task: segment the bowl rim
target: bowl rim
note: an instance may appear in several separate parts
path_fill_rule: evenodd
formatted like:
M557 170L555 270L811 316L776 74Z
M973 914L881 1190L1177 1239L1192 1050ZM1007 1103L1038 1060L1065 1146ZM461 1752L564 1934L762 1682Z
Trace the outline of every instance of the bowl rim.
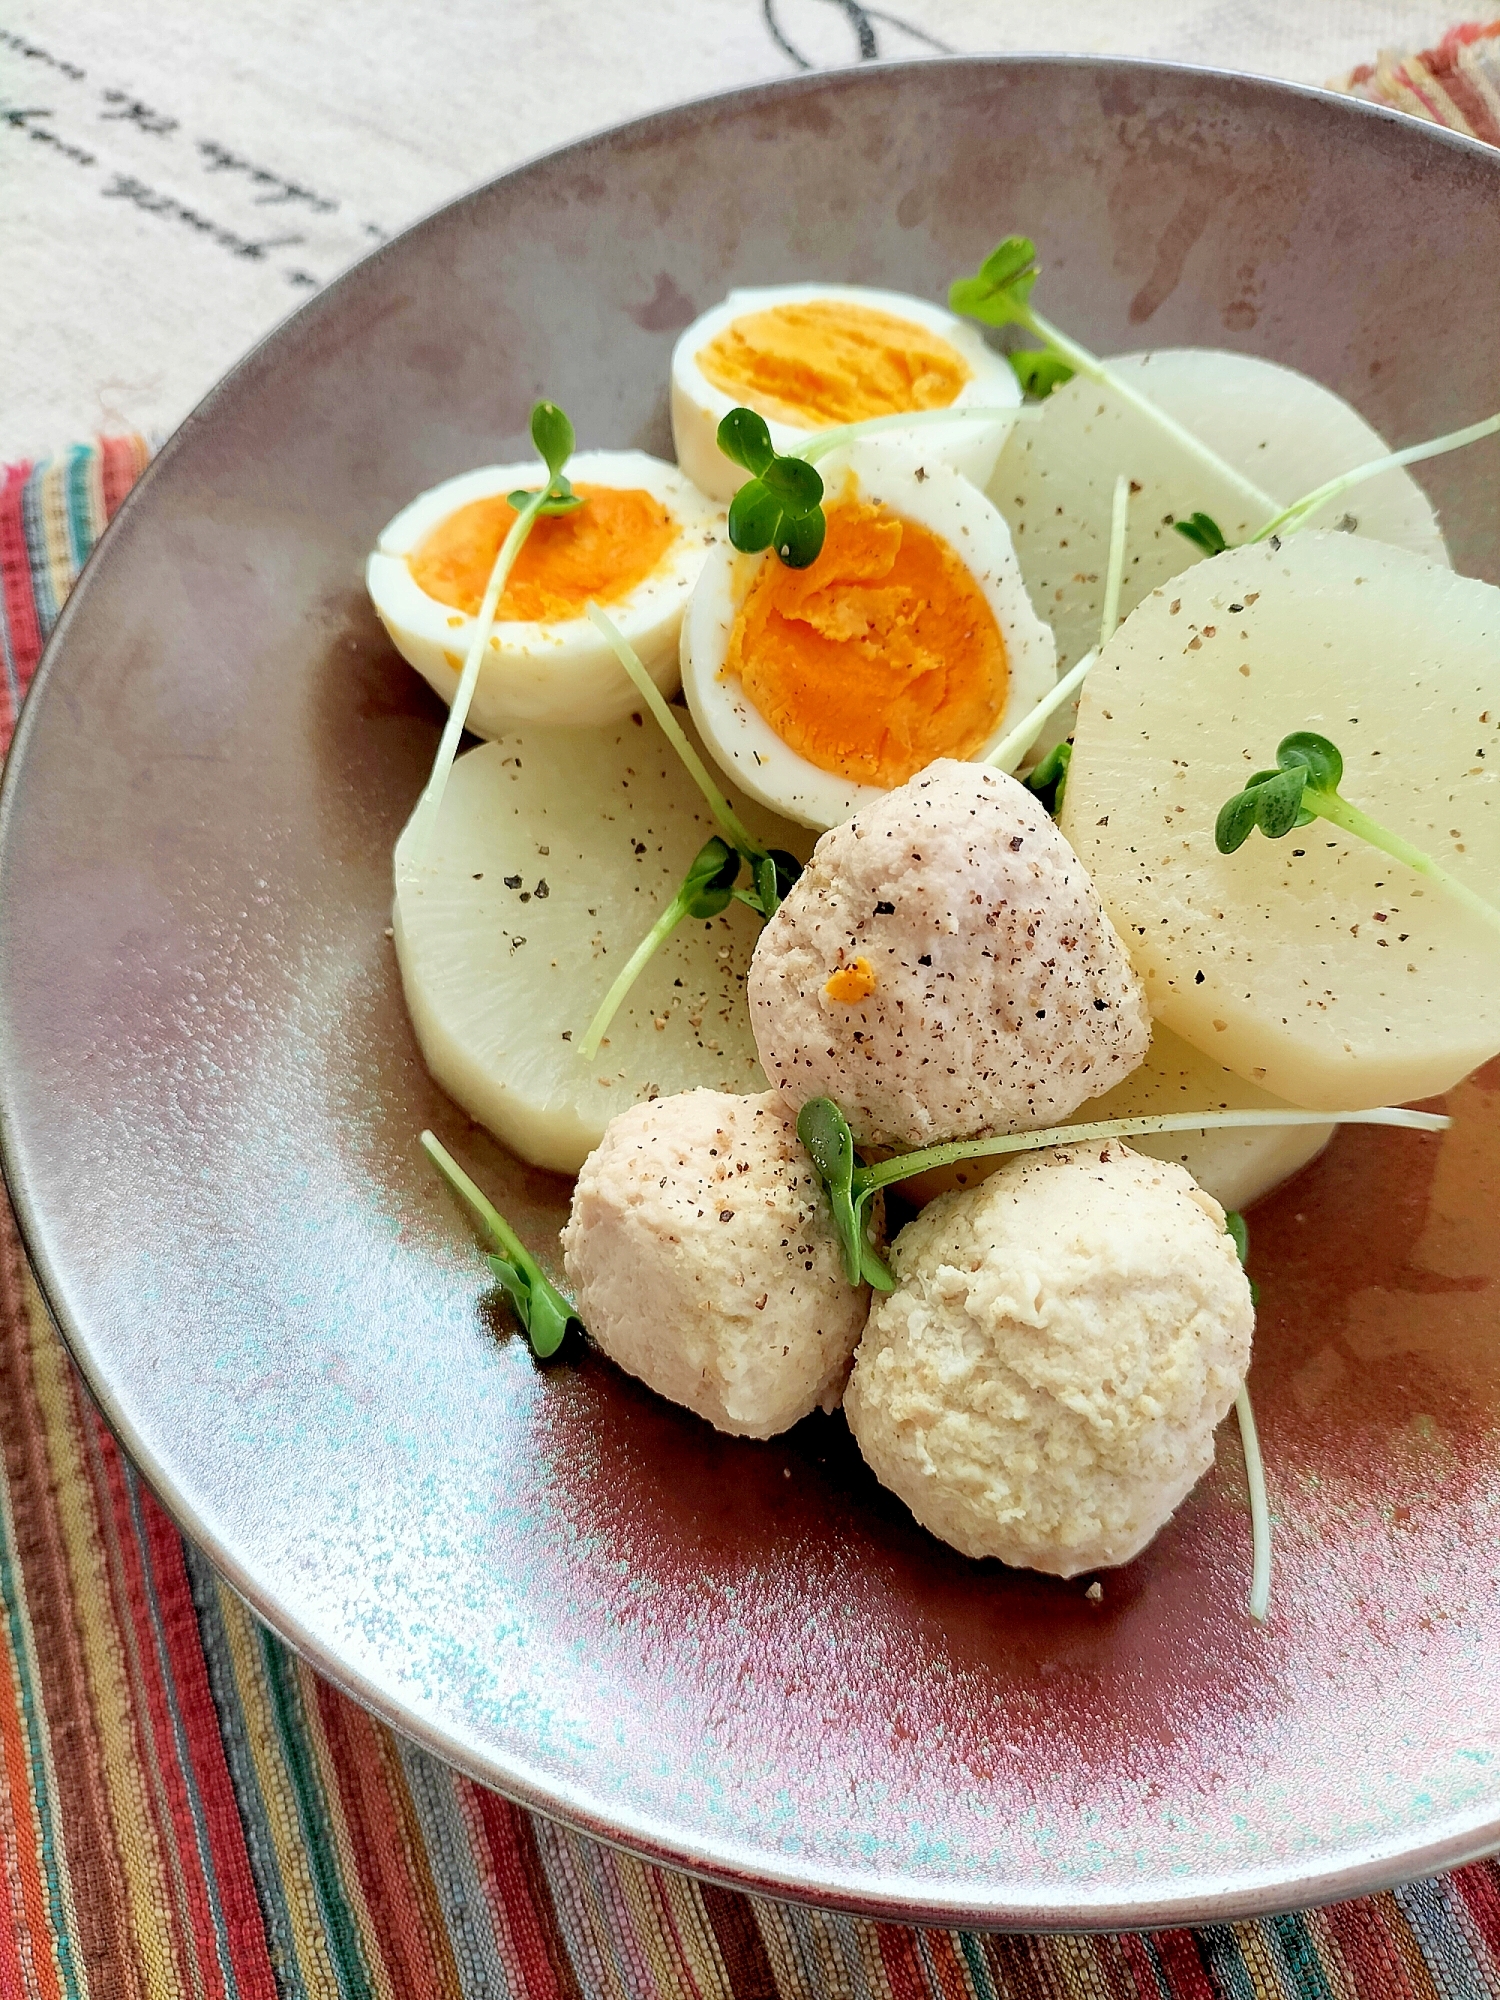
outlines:
M86 1332L61 1309L66 1285L50 1256L28 1160L33 1141L20 1129L8 1082L15 1068L9 1007L0 993L0 1165L25 1251L48 1313L116 1440L180 1529L268 1627L320 1675L408 1740L512 1801L592 1840L718 1886L879 1920L930 1926L1026 1932L1150 1930L1264 1916L1374 1893L1469 1863L1500 1849L1500 1802L1449 1818L1438 1833L1417 1843L1367 1842L1328 1860L1189 1877L1181 1891L1127 1899L1074 1884L1050 1893L1001 1887L987 1894L892 1872L875 1874L771 1853L742 1838L688 1837L660 1816L615 1806L601 1811L584 1786L538 1778L521 1756L485 1758L441 1726L428 1724L338 1657L214 1536L95 1368ZM622 140L645 139L719 110L736 111L927 71L997 73L1066 69L1188 80L1326 106L1333 115L1403 128L1416 143L1456 152L1500 179L1500 150L1407 113L1328 89L1232 68L1131 56L1076 54L1043 50L869 60L716 91L647 113L540 152L430 209L352 263L268 330L210 387L156 452L87 558L48 639L22 706L0 784L0 855L5 852L18 816L26 757L52 683L59 678L79 609L115 556L118 523L149 507L157 478L214 418L219 401L268 364L291 329L316 320L348 284L363 280L422 230L504 188Z

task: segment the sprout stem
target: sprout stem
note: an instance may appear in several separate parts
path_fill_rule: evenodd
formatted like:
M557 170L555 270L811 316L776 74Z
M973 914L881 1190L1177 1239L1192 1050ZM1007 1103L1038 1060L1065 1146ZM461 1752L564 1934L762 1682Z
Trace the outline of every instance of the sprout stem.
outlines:
M1253 543L1260 543L1279 533L1298 528L1317 510L1352 487L1386 472L1455 450L1500 432L1500 412L1490 417L1438 438L1390 453L1356 467L1331 479L1274 515L1251 539Z
M641 971L686 915L686 902L680 891L665 907L655 923L638 945L602 1000L578 1048L579 1056L591 1063L597 1055L602 1039L619 1007Z
M1370 1124L1433 1132L1446 1131L1451 1121L1444 1115L1388 1106L1347 1112L1328 1112L1298 1109L1205 1111L1147 1115L951 1142L858 1168L855 1175L856 1185L867 1192L961 1160L1090 1143L1133 1135L1243 1127L1274 1127L1328 1124Z
M1128 475L1122 474L1116 478L1112 501L1110 534L1105 589L1101 614L1099 649L1103 649L1113 635L1119 621L1131 483Z
M1008 771L1013 770L1034 742L1045 722L1072 698L1098 657L1097 651L1090 651L1082 657L1040 702L1036 704L982 761L989 766Z
M742 852L759 854L765 851L761 843L755 840L716 785L646 667L620 631L595 602L588 603L586 615L609 644L697 786L727 841Z
M823 430L807 438L790 454L811 463L837 449L883 433L902 432L967 420L976 422L1029 421L1040 415L1041 405L1018 404L1002 408L990 408L956 405L939 409L893 413Z
M1274 512L1278 503L1160 407L1141 394L1128 380L1115 374L1104 361L1076 343L1027 305L1017 308L1015 316L1075 370L1101 386L1107 387L1131 408L1146 417L1201 464L1232 484L1257 512L1268 507Z
M1309 785L1303 790L1302 807L1366 842L1429 879L1474 914L1493 927L1500 928L1500 909L1444 870L1425 853L1348 802L1339 793L1320 790Z
M1271 1574L1272 1539L1270 1511L1262 1457L1254 1415L1247 1387L1242 1383L1237 1395L1235 1406L1240 1429L1249 1495L1253 1551L1251 1587L1247 1607L1251 1616L1259 1622L1265 1622L1268 1614Z
M519 511L496 556L476 620L467 655L438 746L433 769L417 809L419 820L415 845L418 856L425 854L459 745L498 608L508 577L533 525L552 489L549 479Z
M449 1184L469 1206L509 1258L525 1271L535 1269L533 1261L518 1237L483 1193L431 1131L425 1129L420 1136L420 1143Z

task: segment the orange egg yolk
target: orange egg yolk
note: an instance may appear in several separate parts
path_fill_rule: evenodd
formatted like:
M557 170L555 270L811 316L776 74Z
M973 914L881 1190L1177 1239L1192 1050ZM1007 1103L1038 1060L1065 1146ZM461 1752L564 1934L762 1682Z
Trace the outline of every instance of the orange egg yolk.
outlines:
M954 549L932 531L849 492L826 508L825 545L812 566L793 570L769 554L763 559L732 629L722 676L738 676L749 700L782 741L816 767L853 781L891 789L938 757L970 758L991 736L1005 708L1009 674L1005 643L987 597Z
M560 515L539 516L515 560L499 603L497 617L504 621L545 622L577 618L591 599L603 605L619 602L656 570L677 538L678 524L667 507L646 490L579 484L584 505ZM517 515L506 498L500 494L463 505L443 521L408 559L412 579L429 597L471 616L478 613L497 554Z
M900 412L950 406L972 372L953 347L921 326L879 310L830 300L781 305L740 316L695 356L700 371L712 385L770 418L802 429L830 427Z
M839 967L826 981L823 989L826 996L837 1004L856 1005L871 997L878 988L879 979L867 958L859 955L849 964Z

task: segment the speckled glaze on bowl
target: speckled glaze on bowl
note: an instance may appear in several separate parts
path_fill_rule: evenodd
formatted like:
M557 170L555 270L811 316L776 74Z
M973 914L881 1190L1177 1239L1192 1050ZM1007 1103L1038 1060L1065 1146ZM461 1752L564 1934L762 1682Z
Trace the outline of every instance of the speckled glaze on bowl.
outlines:
M1104 1580L1104 1594L965 1562L926 1537L866 1475L839 1418L764 1445L724 1440L585 1353L539 1369L487 1290L475 1240L415 1144L430 1122L541 1245L563 1217L566 1185L522 1168L465 1122L428 1082L403 1014L387 926L390 848L430 761L439 711L380 635L359 582L373 534L411 494L464 467L519 456L532 399L557 396L589 444L667 449L667 358L675 330L731 286L825 275L935 295L1011 227L1041 241L1047 312L1100 347L1227 343L1309 369L1399 441L1436 433L1500 403L1500 156L1368 108L1262 82L1116 62L967 59L804 79L655 117L517 172L432 218L321 295L241 366L175 437L109 534L63 618L24 720L4 794L0 881L0 1022L6 1166L47 1297L112 1423L179 1519L269 1621L347 1690L475 1775L574 1825L724 1881L911 1918L1019 1926L1144 1925L1308 1903L1470 1856L1500 1840L1500 1368L1495 1075L1456 1091L1449 1137L1354 1130L1254 1219L1263 1304L1253 1379L1278 1517L1274 1621L1260 1631L1242 1613L1250 1547L1237 1442L1147 1555ZM1461 567L1495 576L1500 452L1493 444L1425 468Z

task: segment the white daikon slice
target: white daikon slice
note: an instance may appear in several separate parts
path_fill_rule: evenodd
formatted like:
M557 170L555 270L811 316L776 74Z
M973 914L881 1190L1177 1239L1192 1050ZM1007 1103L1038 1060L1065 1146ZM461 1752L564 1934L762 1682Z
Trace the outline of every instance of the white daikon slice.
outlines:
M1199 553L1170 523L1200 510L1211 515L1232 545L1246 540L1264 524L1248 510L1238 488L1208 472L1152 423L1097 385L1077 376L1047 399L1039 420L1014 428L987 490L1008 521L1031 601L1056 632L1060 673L1098 643L1114 482L1123 473L1137 484L1130 505L1122 610L1127 614L1148 592L1201 559ZM1339 473L1375 459L1391 447L1342 397L1294 370L1248 355L1208 349L1168 349L1112 358L1109 364L1283 505ZM1447 554L1432 506L1411 474L1399 468L1377 476L1327 506L1309 525L1356 524L1359 533L1447 564ZM1042 746L1069 732L1053 723Z
M609 1119L632 1101L702 1086L741 1092L765 1090L749 1026L743 983L760 922L738 902L712 921L683 922L638 978L592 1065L575 1052L600 997L675 891L693 855L716 830L700 795L655 725L627 720L605 729L531 728L480 746L456 760L430 840L421 850L411 822L396 845L394 933L407 1004L427 1065L440 1086L480 1123L532 1164L573 1173L599 1140ZM811 837L739 804L745 822L770 843L804 853Z
M1144 979L1153 1017L1230 1069L1294 1104L1331 1111L1397 1103L1444 1091L1500 1049L1500 935L1431 881L1321 819L1273 842L1257 830L1230 856L1215 849L1216 814L1256 770L1273 767L1282 737L1306 729L1330 738L1344 756L1342 795L1492 902L1500 895L1500 590L1360 536L1303 530L1285 541L1232 551L1180 575L1131 614L1086 680L1061 821Z

